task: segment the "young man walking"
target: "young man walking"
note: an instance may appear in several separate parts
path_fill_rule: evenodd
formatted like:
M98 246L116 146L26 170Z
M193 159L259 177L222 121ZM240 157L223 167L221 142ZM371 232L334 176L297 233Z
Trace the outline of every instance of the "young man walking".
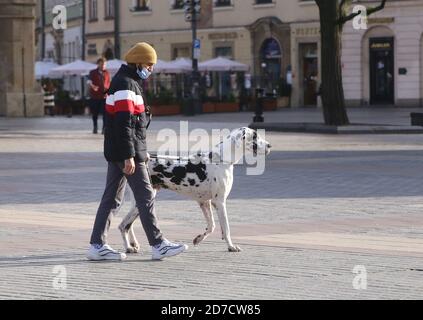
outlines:
M153 190L147 169L148 154L146 144L146 132L147 120L140 81L145 80L150 76L157 61L157 55L153 47L143 42L132 47L124 58L128 64L122 66L112 81L106 103L105 124L104 154L108 163L107 184L96 217L90 243L91 243L87 258L91 260L125 260L126 255L111 248L107 243L107 234L113 214L118 211L122 203L127 182L134 194L142 225L152 249L152 259L159 260L163 258L176 255L186 250L188 246L171 242L164 238L159 228L154 208L155 202Z

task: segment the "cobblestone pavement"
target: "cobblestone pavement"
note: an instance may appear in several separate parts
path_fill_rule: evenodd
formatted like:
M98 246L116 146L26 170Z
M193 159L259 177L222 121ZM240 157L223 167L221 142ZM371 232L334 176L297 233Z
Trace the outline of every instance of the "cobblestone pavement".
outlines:
M233 190L227 203L233 239L244 250L240 253L228 253L218 230L200 245L177 257L153 263L139 222L135 230L142 243L142 254L130 256L127 261L120 263L103 263L87 262L85 255L95 213L104 187L106 166L102 156L102 137L89 134L90 120L83 118L0 119L0 299L307 299L423 299L423 161L423 135L319 135L313 134L267 133L266 138L274 147L267 160L265 173L260 176L248 176L244 166L236 166ZM157 210L163 231L169 239L189 242L206 227L202 215L195 203L168 191L160 191L157 200ZM248 124L249 114L230 115L206 115L181 119L189 121L190 129L234 128ZM409 110L381 110L360 112L353 110L354 118L371 121L405 122ZM148 137L150 151L156 150L160 145L156 138L160 128L179 128L179 117L155 118ZM117 226L128 207L124 205L119 215L114 219L110 233L110 244L117 248L123 248ZM367 290L353 289L358 279L364 269L367 273ZM280 111L274 117L288 117L293 121L302 116L300 112ZM304 110L304 117L319 118L319 113ZM67 282L59 281L65 274Z

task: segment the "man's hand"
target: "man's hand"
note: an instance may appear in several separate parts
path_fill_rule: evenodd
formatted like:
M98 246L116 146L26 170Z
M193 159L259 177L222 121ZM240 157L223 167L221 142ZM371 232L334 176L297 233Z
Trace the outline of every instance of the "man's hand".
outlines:
M134 158L129 158L131 159L125 160L125 167L123 171L126 175L133 175L135 172L135 165Z
M98 86L91 84L91 89L92 87L93 91L97 92L99 90L99 86Z

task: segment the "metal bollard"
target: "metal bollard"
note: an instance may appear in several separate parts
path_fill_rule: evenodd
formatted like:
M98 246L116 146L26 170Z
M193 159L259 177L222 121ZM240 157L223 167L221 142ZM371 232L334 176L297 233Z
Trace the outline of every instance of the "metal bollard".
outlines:
M256 88L255 92L256 98L256 104L255 115L253 119L253 122L264 122L263 111L263 105L264 93L264 89L260 88Z

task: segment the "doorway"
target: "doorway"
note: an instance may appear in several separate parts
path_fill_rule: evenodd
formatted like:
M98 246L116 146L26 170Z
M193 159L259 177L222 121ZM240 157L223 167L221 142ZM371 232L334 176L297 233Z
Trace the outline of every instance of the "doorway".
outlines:
M281 75L281 65L282 53L281 48L278 42L275 38L267 38L263 43L261 50L261 55L260 59L261 65L261 78L262 86L267 91L265 92L270 94L275 91L279 84L280 79Z
M303 106L317 106L318 79L318 62L317 47L317 43L306 43L304 44L300 44L300 58L301 68L300 66L301 73L303 97Z
M370 104L374 105L383 104L394 104L394 40L391 36L390 38L371 38L369 42L370 44Z

